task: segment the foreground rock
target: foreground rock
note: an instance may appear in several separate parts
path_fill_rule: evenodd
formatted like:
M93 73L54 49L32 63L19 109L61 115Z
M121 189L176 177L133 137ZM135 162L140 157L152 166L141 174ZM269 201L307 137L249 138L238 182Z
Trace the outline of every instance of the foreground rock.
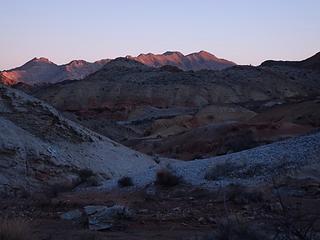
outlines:
M90 231L91 230L98 231L110 229L112 228L114 223L118 220L123 219L129 219L133 217L133 212L131 211L127 208L123 206L117 205L111 207L101 206L87 206L84 208L84 212L85 212L88 218L88 223Z
M83 222L87 223L89 229L93 231L99 231L112 229L113 225L121 220L132 219L134 215L133 211L124 206L118 205L110 206L106 206L88 205L82 210L77 209L66 212L60 215L60 219L81 223L79 222Z

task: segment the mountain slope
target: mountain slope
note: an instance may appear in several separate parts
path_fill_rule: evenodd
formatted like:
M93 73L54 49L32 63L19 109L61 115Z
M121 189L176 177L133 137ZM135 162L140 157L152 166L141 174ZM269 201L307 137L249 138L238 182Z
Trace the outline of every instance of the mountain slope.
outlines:
M0 83L2 83L6 85L11 85L15 84L15 81L11 79L10 79L7 77L1 72L0 73Z
M87 62L82 60L76 60L64 65L58 65L52 62L45 58L34 58L22 66L14 69L2 72L2 75L6 78L5 81L0 81L5 84L10 85L22 82L29 85L49 83L54 83L62 81L67 80L81 79L98 70L103 67L103 65L110 60L102 60L92 63Z
M153 53L145 54L141 54L136 57L128 57L130 58L152 67L161 67L166 65L170 65L175 66L185 71L192 70L196 71L206 69L215 70L219 70L227 68L236 65L236 64L230 61L224 59L220 59L213 55L209 53L204 51L200 51L200 52L187 55L186 56L179 52L166 52L163 54L151 54Z
M0 183L0 192L13 193L19 191L40 191L51 187L56 184L65 184L70 185L80 181L79 176L82 170L88 169L98 176L102 179L106 179L125 175L129 173L137 173L153 167L155 164L150 157L141 154L129 149L87 129L61 116L55 109L39 100L22 93L23 92L8 88L0 84L0 166L1 170Z

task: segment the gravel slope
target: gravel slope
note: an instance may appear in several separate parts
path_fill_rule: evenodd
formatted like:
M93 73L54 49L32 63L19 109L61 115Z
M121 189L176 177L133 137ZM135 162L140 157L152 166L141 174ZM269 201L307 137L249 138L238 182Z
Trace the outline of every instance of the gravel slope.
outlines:
M169 164L170 168L185 179L185 181L195 185L204 185L210 187L232 183L240 183L248 185L255 184L262 182L271 181L273 177L293 173L306 166L310 166L316 164L320 164L320 133L316 133L311 135L300 137L263 146L227 155L200 160L196 160L188 162L174 162ZM205 180L206 172L211 169L216 169L215 173L216 179L212 181ZM220 168L215 168L218 164ZM222 173L221 177L218 176Z

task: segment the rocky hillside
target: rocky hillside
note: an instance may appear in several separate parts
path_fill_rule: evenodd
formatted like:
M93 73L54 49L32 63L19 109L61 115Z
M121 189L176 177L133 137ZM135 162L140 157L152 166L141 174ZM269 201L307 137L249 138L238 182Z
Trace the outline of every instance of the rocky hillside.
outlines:
M54 83L63 81L68 80L81 79L98 70L103 67L103 65L110 60L102 60L92 63L87 62L82 60L76 60L64 65L58 65L52 62L45 58L35 58L20 67L10 70L1 72L5 79L0 79L2 83L8 85L12 85L21 82L31 85L38 84Z
M212 70L219 70L227 68L236 65L236 64L230 61L223 59L218 58L212 54L204 51L200 51L200 52L187 55L183 55L182 53L178 52L166 52L162 54L151 54L153 53L145 54L141 54L136 57L128 57L130 58L152 67L161 67L167 65L178 67L180 69L187 71L191 70L196 71L205 69Z
M148 154L188 160L235 152L287 138L308 133L318 128L319 117L314 109L318 104L320 74L316 71L292 68L255 67L247 66L236 66L220 71L209 71L188 72L180 71L174 67L152 68L128 58L119 58L108 63L102 69L82 80L60 83L32 90L32 94L48 102L63 112L71 119L80 123L93 130L135 149ZM301 113L292 115L292 110Z
M301 73L301 77L293 78L290 73L284 74L278 73L268 69L258 67L238 66L221 71L177 72L167 71L163 69L152 68L135 61L123 58L119 58L110 62L101 70L80 81L73 81L54 85L39 89L35 95L49 102L60 109L71 111L101 109L115 115L119 114L119 119L126 119L131 111L140 106L150 105L159 108L183 107L198 108L214 104L221 104L244 103L252 101L270 101L274 99L283 99L297 97L315 96L319 94L319 74L306 71Z
M61 189L75 186L82 183L90 177L94 177L96 182L131 173L144 171L155 164L151 158L131 150L85 128L71 121L66 119L53 108L39 100L15 90L0 85L0 166L1 170L0 183L0 191L9 194L18 194L24 191L39 191L52 188L56 185Z

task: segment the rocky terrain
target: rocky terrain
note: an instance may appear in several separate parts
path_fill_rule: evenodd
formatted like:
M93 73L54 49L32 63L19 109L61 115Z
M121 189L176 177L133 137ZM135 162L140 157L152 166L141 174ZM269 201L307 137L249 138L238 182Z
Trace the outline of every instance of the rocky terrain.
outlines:
M21 83L12 87L0 85L0 239L48 239L52 240L69 239L136 239L181 239L185 240L228 239L291 240L299 239L318 240L320 230L320 211L319 207L320 185L319 81L320 75L317 67L318 55L300 62L289 63L267 62L258 67L246 66L236 66L221 70L183 71L175 66L151 67L129 58L121 58L110 61L99 70L79 80L58 82L39 86ZM1 81L11 81L2 72Z
M188 162L174 161L167 162L166 166L174 175L162 170L148 180L148 184L137 188L136 183L146 178L145 174L132 175L132 180L120 181L111 191L108 185L113 184L107 181L105 186L97 188L89 188L58 193L54 195L39 195L25 196L13 202L10 198L1 198L0 217L5 220L1 222L0 232L20 239L50 239L54 240L65 239L128 239L129 234L131 239L179 239L183 240L200 239L223 239L227 236L236 239L299 239L299 236L305 236L309 239L318 239L320 229L319 192L320 188L319 169L319 156L320 150L319 133L216 158Z
M17 195L26 192L41 191L52 188L56 185L72 187L81 183L81 175L83 171L92 172L98 182L116 177L136 171L143 171L155 165L154 161L149 157L126 148L111 140L89 130L64 118L55 109L39 100L12 89L0 85L0 126L1 130L0 141L1 174L0 179L0 193Z
M3 171L1 178L1 191L6 193L17 194L24 191L28 192L36 189L40 191L58 184L75 186L81 184L81 175L83 171L92 172L96 178L97 184L105 182L111 186L122 176L131 176L137 186L145 186L154 180L155 174L161 167L169 168L175 172L187 182L197 185L201 185L207 181L204 176L207 169L220 162L219 158L208 158L212 156L225 154L222 152L215 154L200 150L207 147L205 143L209 142L214 143L224 136L229 136L229 141L219 145L225 148L240 150L248 148L237 145L241 142L251 147L274 141L269 138L281 139L285 136L290 137L303 134L315 128L305 125L290 124L285 121L272 125L236 123L214 124L205 122L205 127L199 127L181 134L161 139L161 144L156 149L180 147L181 154L194 153L206 153L202 157L208 157L207 160L190 161L190 164L170 159L149 156L133 151L66 118L53 108L42 101L16 90L1 85L1 139L1 164ZM228 159L228 165L246 164L249 168L258 166L263 169L262 163L271 162L265 166L278 168L279 158L287 158L291 160L285 163L291 166L296 164L300 167L317 163L319 147L318 134L314 134L309 137L302 137L294 140L232 154L221 157L221 159ZM241 107L236 115L226 107L214 108L210 107L210 111L227 112L223 120L216 118L217 122L235 120L244 121L259 116ZM263 170L256 173L258 179L264 176L268 178L276 172ZM243 167L230 167L236 171L243 171ZM199 144L198 149L191 150L195 143ZM197 177L190 175L190 172L196 173L198 171ZM255 182L253 175L249 180ZM171 113L165 112L164 117ZM301 155L296 149L301 149ZM261 156L266 155L266 160ZM183 113L186 109L180 109ZM176 149L174 153L180 153Z
M319 103L319 79L320 75L318 71L298 67L264 66L255 67L247 66L237 66L219 71L213 71L207 70L194 72L186 71L180 71L174 68L152 68L128 58L119 58L108 63L102 69L82 80L65 82L29 90L31 94L46 101L60 110L69 118L97 132L136 150L152 155L188 160L225 154L242 150L315 131L319 126L319 115L317 111ZM317 60L317 55L307 61L313 62Z

